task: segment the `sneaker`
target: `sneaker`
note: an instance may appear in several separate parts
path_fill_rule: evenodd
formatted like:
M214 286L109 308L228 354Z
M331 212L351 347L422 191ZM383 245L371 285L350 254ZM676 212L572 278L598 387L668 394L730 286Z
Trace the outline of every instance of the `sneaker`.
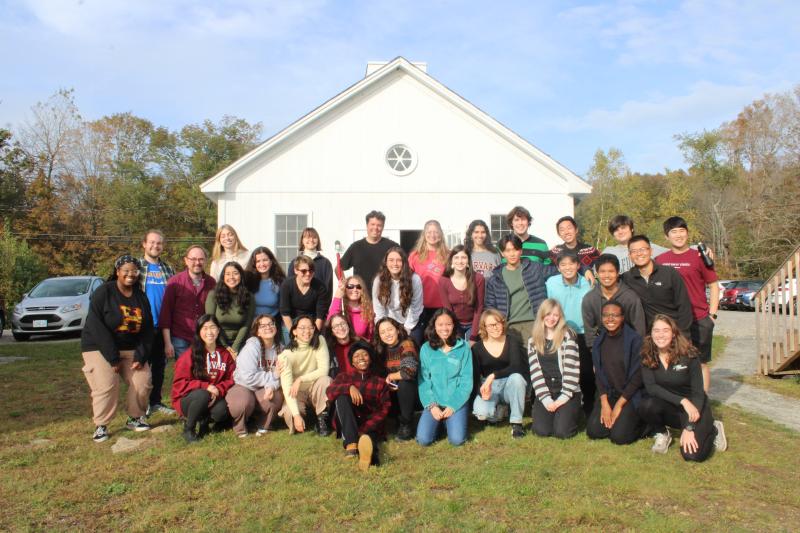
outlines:
M525 437L526 433L521 423L511 423L512 433L512 438L517 439Z
M717 420L713 422L717 433L714 439L714 446L716 450L722 452L726 451L728 446L723 424L722 422Z
M92 438L94 442L99 443L108 440L110 436L107 429L107 425L96 426L96 429Z
M655 436L654 443L651 449L654 453L659 453L663 454L667 453L669 447L672 441L672 436L668 431L664 433L657 433Z
M357 446L359 459L358 466L359 469L364 472L368 471L372 461L373 445L372 439L367 435L362 435L359 439Z
M125 425L132 431L139 432L146 431L151 429L150 425L146 423L145 415L137 418L129 417Z
M161 403L159 403L148 406L145 417L150 417L152 414L159 413L167 415L172 415L177 414L175 410Z
M397 431L396 438L399 441L408 441L414 439L414 432L410 424L400 424Z
M476 414L475 416L477 420L482 422L487 420L487 417L483 415Z
M241 434L237 434L238 438L243 439L247 438L250 435L247 433L243 433Z
M328 413L327 409L318 415L317 427L317 431L319 436L326 437L331 434L331 430L328 423Z
M268 429L264 427L265 428L258 428L255 434L257 437L261 437L267 434L268 430Z
M344 454L346 458L355 458L359 456L358 443L351 443L346 446Z

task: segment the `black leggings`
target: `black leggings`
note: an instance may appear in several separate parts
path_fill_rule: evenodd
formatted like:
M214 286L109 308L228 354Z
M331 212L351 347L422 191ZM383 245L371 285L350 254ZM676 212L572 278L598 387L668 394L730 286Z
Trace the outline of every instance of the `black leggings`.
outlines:
M593 405L596 393L596 384L591 351L591 347L587 346L584 333L577 335L577 342L579 350L580 366L580 375L579 382L583 398L582 403L584 414L588 417L593 409Z
M533 419L532 428L537 435L547 437L553 436L562 439L570 438L576 435L581 411L581 392L576 392L568 402L560 407L556 412L549 412L537 398L533 399L532 414Z
M211 420L215 425L215 429L219 429L230 420L230 417L227 404L224 397L219 397L209 409L208 405L211 399L210 393L204 389L195 389L188 393L185 397L181 399L181 408L186 418L185 428L194 430L197 424L205 425Z
M606 427L602 424L600 419L601 411L601 403L599 397L595 401L592 411L587 420L586 432L588 437L592 439L603 439L607 438L615 444L622 445L630 444L641 438L645 425L634 406L631 402L627 402L622 409L618 417L610 429ZM609 396L609 402L612 408L618 399Z
M396 382L398 386L397 390L390 393L392 405L391 412L397 416L398 424L413 425L414 413L417 400L418 390L417 382L410 380L401 380Z
M151 406L162 403L162 392L166 363L166 356L164 352L164 339L161 329L156 329L151 350L150 359L152 378L152 383L153 387L150 394L149 403Z
M337 397L335 402L336 408L336 416L338 420L343 440L343 444L345 447L349 444L357 443L359 439L358 421L353 411L352 402L350 396L344 394ZM378 444L379 440L375 433L370 432L365 434L372 440L373 448L372 458L371 463L377 465L378 463Z
M657 432L662 433L667 431L666 426L677 428L684 428L688 423L688 415L682 406L673 404L659 398L649 397L642 400L639 407L641 417ZM681 447L681 454L685 460L701 462L707 459L712 452L716 431L708 399L706 399L700 413L700 418L695 423L695 436L698 446L696 453L686 453Z

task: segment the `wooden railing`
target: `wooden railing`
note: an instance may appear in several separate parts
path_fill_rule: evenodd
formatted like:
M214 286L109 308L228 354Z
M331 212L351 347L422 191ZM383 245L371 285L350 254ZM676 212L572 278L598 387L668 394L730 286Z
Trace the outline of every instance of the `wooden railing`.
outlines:
M759 357L759 371L765 375L800 374L800 315L798 315L798 285L800 281L800 247L798 247L766 282L756 294L756 332Z

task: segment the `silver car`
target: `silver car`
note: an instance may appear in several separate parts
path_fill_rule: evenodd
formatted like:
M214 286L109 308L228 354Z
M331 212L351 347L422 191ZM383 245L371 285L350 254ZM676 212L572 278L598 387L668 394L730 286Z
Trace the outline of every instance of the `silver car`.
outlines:
M32 334L55 334L82 330L87 316L91 294L105 282L102 278L95 276L66 276L46 279L34 286L29 293L25 294L21 302L14 307L11 321L13 338L18 341L28 340Z

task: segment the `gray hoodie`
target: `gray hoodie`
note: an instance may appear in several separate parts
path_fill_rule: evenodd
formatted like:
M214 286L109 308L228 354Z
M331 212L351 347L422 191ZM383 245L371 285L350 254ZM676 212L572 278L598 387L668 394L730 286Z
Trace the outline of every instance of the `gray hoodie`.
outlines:
M594 288L585 295L582 302L582 313L584 325L586 345L591 349L598 331L602 326L601 309L603 304L608 300L603 296L601 287L598 282ZM625 318L625 322L644 338L646 333L645 314L639 297L634 291L620 281L618 290L610 300L619 303L622 307Z
M280 389L279 375L273 370L277 360L277 354L274 347L268 350L266 355L267 367L263 366L261 360L261 341L256 337L250 337L238 355L233 377L235 383L253 391L264 388Z

